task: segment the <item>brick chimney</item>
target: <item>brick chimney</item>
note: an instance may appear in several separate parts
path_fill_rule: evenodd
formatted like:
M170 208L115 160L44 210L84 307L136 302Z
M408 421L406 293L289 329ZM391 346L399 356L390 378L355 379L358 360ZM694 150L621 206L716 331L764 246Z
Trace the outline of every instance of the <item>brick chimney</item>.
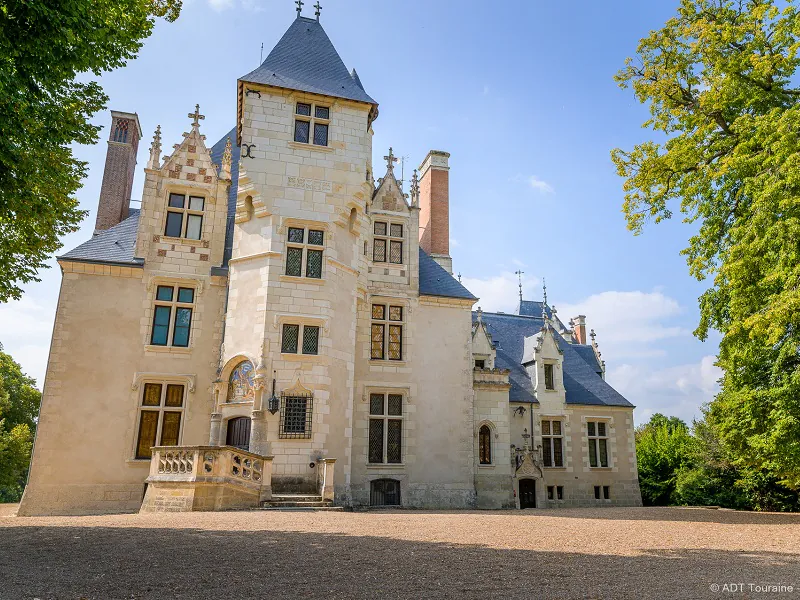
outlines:
M112 118L105 166L96 220L95 234L112 227L128 217L131 194L135 171L138 144L142 134L137 114L111 111Z
M420 181L419 246L452 275L452 260L449 254L449 160L450 154L442 151L431 150L420 166Z
M586 315L578 315L572 319L574 326L575 336L577 344L587 344L586 325Z

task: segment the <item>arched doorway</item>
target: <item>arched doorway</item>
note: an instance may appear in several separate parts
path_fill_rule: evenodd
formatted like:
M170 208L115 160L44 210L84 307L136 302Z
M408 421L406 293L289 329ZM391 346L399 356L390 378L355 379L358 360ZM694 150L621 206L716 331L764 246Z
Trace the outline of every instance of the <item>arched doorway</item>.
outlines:
M519 482L519 493L520 507L521 509L530 508L536 508L536 504L535 479L521 479Z
M247 417L238 417L230 419L227 423L226 445L236 447L245 450L249 450L251 423L251 419Z

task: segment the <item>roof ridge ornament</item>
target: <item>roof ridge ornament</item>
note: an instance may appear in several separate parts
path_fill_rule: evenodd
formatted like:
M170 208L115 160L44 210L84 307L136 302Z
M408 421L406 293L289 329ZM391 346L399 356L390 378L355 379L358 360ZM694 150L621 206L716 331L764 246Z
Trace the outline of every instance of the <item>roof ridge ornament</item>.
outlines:
M411 181L411 187L410 191L411 197L411 203L412 207L419 207L420 192L418 174L417 169L414 169Z
M391 172L393 175L393 168L394 164L399 160L394 156L392 147L390 147L388 156L383 157L387 162L387 172Z
M299 18L301 15L302 11L302 7L305 3L301 0L296 0L295 4L297 5L296 12L297 10L297 17Z
M520 269L515 272L516 275L518 275L519 281L519 291L520 307L522 304L523 300L522 279L522 275L525 273Z
M542 314L542 318L546 320L547 318L546 310L547 302L547 290L545 277L542 278L543 289L543 293Z
M316 4L314 5L315 11L316 20L318 21L320 20L321 8L322 8L319 2L319 0L317 0Z
M150 158L148 162L147 168L154 169L160 169L161 151L161 127L159 123L156 128L150 150Z
M192 119L193 119L192 126L193 131L199 131L199 121L205 119L205 116L199 113L199 104L196 104L196 108L194 113L189 113L187 116Z

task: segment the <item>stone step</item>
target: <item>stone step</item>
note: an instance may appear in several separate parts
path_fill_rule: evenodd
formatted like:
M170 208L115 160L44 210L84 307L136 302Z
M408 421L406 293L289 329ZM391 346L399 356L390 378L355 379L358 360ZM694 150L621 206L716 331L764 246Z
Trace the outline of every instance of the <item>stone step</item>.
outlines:
M317 507L291 506L279 505L277 506L263 506L254 510L269 511L336 511L334 512L344 511L344 507L327 505Z
M314 508L331 506L333 504L329 502L317 501L277 501L266 501L262 502L262 506L267 507L299 507Z
M271 502L322 502L322 495L304 494L273 494Z

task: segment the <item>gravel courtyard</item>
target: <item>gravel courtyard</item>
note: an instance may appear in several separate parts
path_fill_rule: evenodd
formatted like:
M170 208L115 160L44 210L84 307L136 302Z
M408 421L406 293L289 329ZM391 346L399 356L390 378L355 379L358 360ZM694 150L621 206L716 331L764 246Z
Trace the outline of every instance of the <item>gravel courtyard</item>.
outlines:
M72 599L427 598L711 598L800 597L800 515L759 514L699 509L628 509L618 508L523 512L437 512L415 511L338 512L249 512L133 515L56 518L16 518L9 506L0 507L0 599ZM794 593L750 591L749 584L794 585ZM744 593L714 592L711 586L744 583Z

